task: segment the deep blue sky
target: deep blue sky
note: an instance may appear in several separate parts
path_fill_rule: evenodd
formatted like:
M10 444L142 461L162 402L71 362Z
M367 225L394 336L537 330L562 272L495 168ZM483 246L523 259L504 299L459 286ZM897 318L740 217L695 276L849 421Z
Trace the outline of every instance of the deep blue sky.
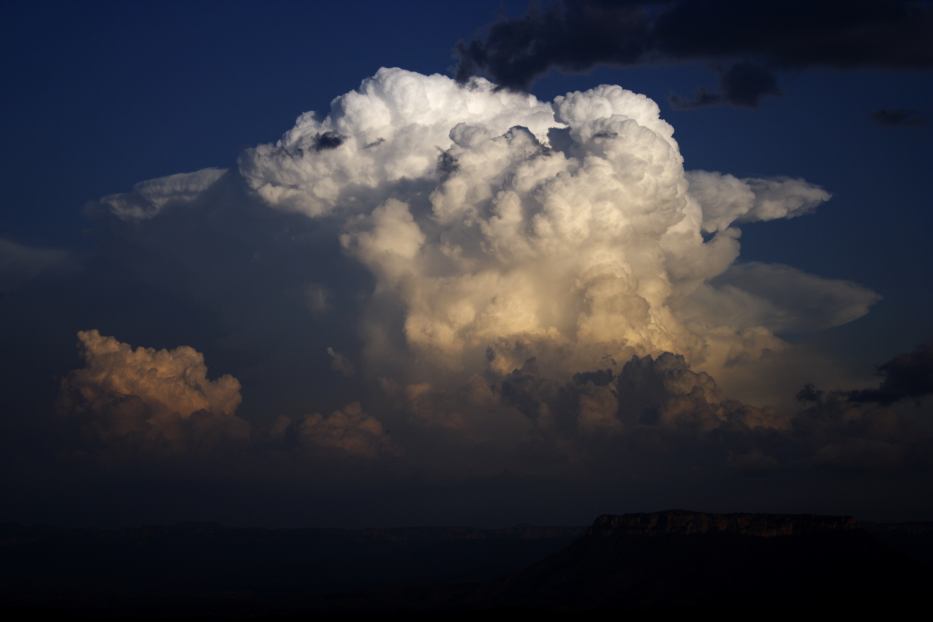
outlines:
M81 205L102 195L125 190L139 180L210 166L230 166L242 148L274 139L304 110L326 111L331 98L353 88L380 66L399 66L422 72L448 72L455 63L451 48L458 40L470 37L501 14L521 15L526 3L494 0L462 2L363 2L7 3L0 38L5 96L0 100L5 204L0 217L0 235L23 242L56 245L80 243L84 222ZM878 108L907 108L933 112L933 83L928 72L815 70L780 74L783 96L767 98L758 109L721 107L673 111L667 100L673 94L690 95L700 86L715 87L716 75L702 64L601 69L582 75L549 74L534 85L534 93L545 97L610 81L656 98L675 129L688 167L721 170L739 175L797 175L830 189L835 198L812 216L744 228L744 258L784 262L821 275L855 280L879 291L885 298L867 318L820 337L877 362L930 336L927 326L933 300L928 283L933 261L928 239L931 223L928 183L933 127L881 127L869 118Z

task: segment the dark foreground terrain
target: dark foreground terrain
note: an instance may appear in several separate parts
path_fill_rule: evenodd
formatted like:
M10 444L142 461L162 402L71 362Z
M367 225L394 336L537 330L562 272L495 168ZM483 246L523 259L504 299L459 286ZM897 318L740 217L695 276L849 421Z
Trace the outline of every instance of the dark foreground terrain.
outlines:
M850 518L800 515L721 514L671 511L599 517L589 529L523 526L507 529L429 528L350 530L294 529L282 530L240 529L204 524L112 530L65 529L0 525L0 611L23 618L55 614L84 617L159 618L198 617L303 617L314 612L349 613L401 610L431 614L503 609L580 610L669 607L749 607L755 610L803 606L847 610L893 611L908 606L930 609L933 573L933 523L861 524Z

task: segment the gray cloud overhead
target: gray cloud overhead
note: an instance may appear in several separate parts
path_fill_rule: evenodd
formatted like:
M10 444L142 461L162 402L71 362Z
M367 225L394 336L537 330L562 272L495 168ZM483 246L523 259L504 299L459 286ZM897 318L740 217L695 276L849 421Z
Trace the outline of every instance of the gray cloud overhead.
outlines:
M459 65L456 73L461 80L473 75L486 75L506 87L522 89L548 70L583 71L602 64L622 66L667 62L702 62L721 65L719 91L702 91L692 98L676 98L674 104L689 107L726 103L741 106L756 106L764 96L780 94L774 71L818 67L845 69L866 68L930 69L933 65L933 12L927 2L862 0L854 1L734 3L723 0L684 0L665 2L587 0L580 2L559 2L531 9L525 16L498 20L482 36L458 44Z

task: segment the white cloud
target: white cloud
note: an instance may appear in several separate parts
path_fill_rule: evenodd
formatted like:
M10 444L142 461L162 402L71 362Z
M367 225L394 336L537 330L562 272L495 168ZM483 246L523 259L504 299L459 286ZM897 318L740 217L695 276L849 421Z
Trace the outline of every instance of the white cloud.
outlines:
M336 209L369 211L375 206L367 205L371 191L380 191L384 185L407 179L419 179L433 172L440 151L450 146L450 130L458 123L479 124L494 134L501 134L516 124L526 125L542 137L553 123L550 107L531 96L496 90L495 85L477 78L464 87L442 75L427 76L398 69L382 68L371 78L364 80L359 89L336 98L332 103L330 115L320 122L312 112L299 116L295 126L273 145L261 145L243 154L239 167L247 182L272 206L318 216Z
M156 216L166 207L172 205L185 205L191 203L226 173L226 169L214 168L207 168L193 172L176 174L144 181L135 184L131 192L108 195L99 200L100 204L118 218L125 221L140 221L150 219Z
M822 203L830 199L831 195L820 187L800 179L783 178L771 179L754 178L740 179L728 174L698 170L687 172L690 196L699 204L703 214L702 227L705 232L717 232L725 230L734 223L764 221L800 216L813 210Z
M764 325L783 332L815 331L842 325L864 316L881 297L877 293L850 281L830 279L808 274L786 265L748 262L734 265L717 279L717 285L733 290L734 307L729 307L730 317L734 326ZM721 313L726 309L717 301L717 312Z
M542 367L560 374L588 368L606 354L624 361L633 354L681 353L690 363L711 371L781 346L776 333L796 326L792 317L822 305L829 326L859 316L874 300L870 292L838 287L834 296L808 285L837 283L812 277L783 279L764 297L755 283L716 283L740 254L736 223L797 216L830 198L823 189L797 179L745 179L706 171L686 172L672 129L651 99L616 86L603 86L542 102L529 95L500 91L482 79L463 85L441 75L425 76L398 69L382 69L355 91L338 97L323 120L307 113L276 143L249 150L240 158L240 174L269 206L337 221L344 249L370 270L376 281L372 301L402 309L401 338L407 352L394 350L399 340L385 337L399 326L382 313L369 313L365 334L380 336L367 345L370 365L395 365L403 358L417 360L424 376L413 381L434 381L442 373L508 372L535 355ZM783 301L780 313L760 313L739 328L723 316L748 298ZM798 289L784 297L777 290L784 286Z

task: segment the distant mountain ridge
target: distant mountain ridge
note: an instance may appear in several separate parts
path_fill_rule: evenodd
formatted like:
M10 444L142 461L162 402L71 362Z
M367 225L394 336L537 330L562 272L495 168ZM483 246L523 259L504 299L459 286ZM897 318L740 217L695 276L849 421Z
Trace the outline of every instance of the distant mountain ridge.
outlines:
M564 610L628 609L682 607L802 607L814 604L822 608L857 610L862 607L881 608L897 602L926 606L926 587L933 579L930 565L908 552L930 534L914 524L906 534L895 526L882 533L875 524L866 530L853 517L798 514L709 513L670 509L660 512L598 516L579 540L501 582L484 594L483 607ZM904 534L900 542L891 536Z
M65 614L124 617L172 618L182 611L185 615L301 617L313 612L363 612L408 611L431 613L497 610L608 610L668 607L796 607L816 603L822 607L857 611L902 603L929 610L925 595L933 581L933 523L860 523L851 517L796 514L710 513L668 509L660 512L599 515L588 528L523 525L508 528L432 527L345 529L272 529L227 527L212 522L116 529L74 529L0 524L0 611L14 614L16 619Z
M598 516L585 534L590 537L614 535L646 536L663 535L735 535L766 538L835 533L848 533L856 531L859 527L854 517L799 514L733 513L726 514L697 512L685 510L668 510L659 512L614 515L608 514Z

